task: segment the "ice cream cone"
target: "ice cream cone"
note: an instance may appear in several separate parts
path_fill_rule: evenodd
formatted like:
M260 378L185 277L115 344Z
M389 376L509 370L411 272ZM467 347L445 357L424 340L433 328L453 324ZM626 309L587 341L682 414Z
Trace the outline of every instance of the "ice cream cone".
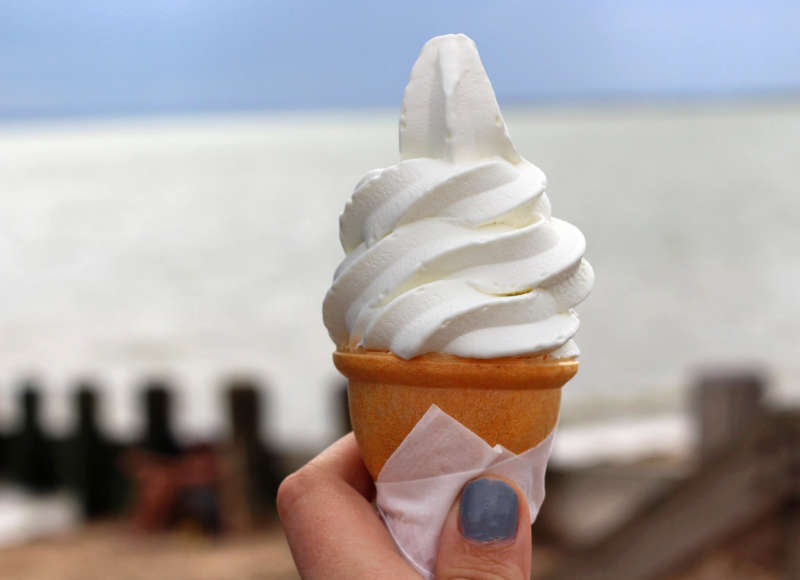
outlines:
M528 356L487 359L463 358L445 354L426 354L407 361L388 352L371 351L345 352L334 352L334 364L349 380L348 392L351 422L366 466L375 480L385 462L433 403L492 445L500 444L515 453L521 453L542 441L556 425L560 404L561 388L578 370L578 359L557 359L539 354Z

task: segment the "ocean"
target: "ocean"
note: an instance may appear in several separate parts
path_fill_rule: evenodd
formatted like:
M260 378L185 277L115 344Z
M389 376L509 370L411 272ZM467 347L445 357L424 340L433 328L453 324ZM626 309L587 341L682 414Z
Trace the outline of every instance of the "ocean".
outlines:
M69 429L73 419L70 396L76 377L93 377L103 388L103 426L116 436L128 437L140 429L137 390L144 376L165 374L175 382L178 396L176 419L178 433L192 440L216 435L226 428L221 386L231 374L255 375L264 385L265 434L277 444L316 448L335 436L335 391L341 380L330 362L333 347L321 321L321 303L342 254L338 241L338 215L365 171L397 161L397 111L366 111L0 124L0 422L16 421L15 392L20 378L35 374L45 387L44 415L47 428L56 434ZM700 370L725 366L765 369L776 401L800 400L800 186L800 102L713 105L609 106L590 108L511 108L505 116L518 151L545 171L554 215L580 226L588 241L587 256L598 275L593 293L580 308L581 371L564 389L562 426L675 414L684 408L686 391Z

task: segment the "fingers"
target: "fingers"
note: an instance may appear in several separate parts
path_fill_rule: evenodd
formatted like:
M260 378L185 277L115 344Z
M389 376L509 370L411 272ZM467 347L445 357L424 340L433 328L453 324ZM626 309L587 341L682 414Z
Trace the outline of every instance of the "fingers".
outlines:
M527 502L524 496L514 484L498 477L485 476L468 483L449 513L442 530L436 568L436 579L443 580L462 579L525 580L530 579L531 559L531 523Z
M349 579L356 580L377 578L420 579L399 554L392 540L369 501L374 493L372 481L360 458L355 440L351 433L338 441L301 469L288 477L280 486L277 499L279 515L284 526L291 550L299 571L304 580L329 579Z
M340 479L348 484L370 501L374 498L375 490L372 479L361 458L355 438L352 432L338 440L309 462L305 468L309 468L313 471Z

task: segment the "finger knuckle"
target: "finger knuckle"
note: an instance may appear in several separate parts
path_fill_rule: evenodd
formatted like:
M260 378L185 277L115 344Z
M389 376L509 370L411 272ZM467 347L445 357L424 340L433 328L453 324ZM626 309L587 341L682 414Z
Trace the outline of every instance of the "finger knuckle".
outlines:
M296 502L306 495L313 484L313 479L308 472L307 466L287 476L281 483L277 492L276 503L279 516L283 521L291 511Z

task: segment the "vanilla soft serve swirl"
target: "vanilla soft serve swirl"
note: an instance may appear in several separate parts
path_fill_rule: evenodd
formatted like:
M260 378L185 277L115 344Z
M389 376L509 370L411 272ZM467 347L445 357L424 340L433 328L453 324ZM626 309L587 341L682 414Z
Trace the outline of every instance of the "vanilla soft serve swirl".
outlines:
M324 321L333 340L341 350L363 349L388 350L405 359L429 352L448 353L464 357L489 358L547 352L563 358L579 354L572 338L580 325L573 307L585 298L593 285L593 271L583 257L586 242L578 228L552 217L543 171L520 157L510 140L492 88L472 40L462 34L435 37L426 44L412 70L404 96L400 130L400 163L371 171L359 182L340 219L340 239L347 255L336 272L323 306Z

